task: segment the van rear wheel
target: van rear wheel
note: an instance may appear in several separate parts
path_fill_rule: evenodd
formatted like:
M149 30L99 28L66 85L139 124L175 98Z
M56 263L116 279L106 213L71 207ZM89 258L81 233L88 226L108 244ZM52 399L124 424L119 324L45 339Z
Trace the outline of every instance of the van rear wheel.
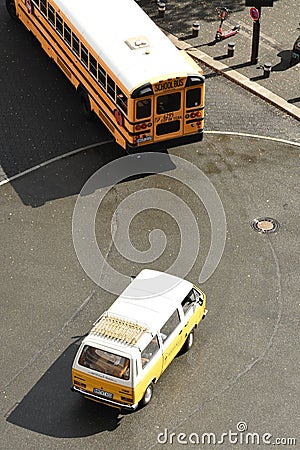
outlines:
M152 398L153 394L154 386L153 388L153 383L150 383L145 392L143 397L140 402L140 405L143 407L149 404Z

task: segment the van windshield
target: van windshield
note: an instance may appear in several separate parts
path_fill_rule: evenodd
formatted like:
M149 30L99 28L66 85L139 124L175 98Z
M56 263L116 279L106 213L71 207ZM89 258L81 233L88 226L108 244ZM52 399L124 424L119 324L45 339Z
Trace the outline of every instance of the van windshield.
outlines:
M101 349L95 348L91 346L86 345L83 350L80 356L79 361L80 365L93 370L109 375L127 380L129 379L130 371L130 363L129 358L124 357Z

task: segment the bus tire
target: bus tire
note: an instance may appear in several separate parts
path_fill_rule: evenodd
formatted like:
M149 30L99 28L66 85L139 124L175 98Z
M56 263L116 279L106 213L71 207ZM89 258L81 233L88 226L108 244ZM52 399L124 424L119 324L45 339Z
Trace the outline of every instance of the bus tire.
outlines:
M6 7L8 12L10 16L13 20L18 20L18 15L17 17L15 2L14 0L6 0Z
M183 353L187 352L192 347L194 340L194 330L191 330L191 331L187 337L185 343L183 345L182 349Z
M140 406L143 407L149 404L152 398L153 394L154 387L152 381L147 388L145 392L143 397L140 402Z
M88 94L87 93L87 92L82 89L81 88L79 92L81 104L83 112L84 115L86 119L90 121L93 117L93 113L91 109L91 106Z

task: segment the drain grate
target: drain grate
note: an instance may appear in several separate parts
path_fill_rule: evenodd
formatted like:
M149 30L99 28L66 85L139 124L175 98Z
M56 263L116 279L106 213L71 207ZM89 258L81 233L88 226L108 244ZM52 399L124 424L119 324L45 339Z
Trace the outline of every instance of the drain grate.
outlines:
M252 227L255 231L263 233L270 233L275 232L279 229L279 225L280 226L278 221L272 218L266 217L268 218L264 218L254 219L251 224Z

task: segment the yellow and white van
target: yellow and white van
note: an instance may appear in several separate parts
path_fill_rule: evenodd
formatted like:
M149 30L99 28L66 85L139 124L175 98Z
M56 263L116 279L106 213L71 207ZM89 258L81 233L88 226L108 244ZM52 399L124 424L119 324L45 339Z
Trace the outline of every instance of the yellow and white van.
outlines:
M181 349L187 350L192 346L194 337L194 330L207 313L206 306L206 296L200 289L189 282L180 278L161 272L146 269L142 270L111 306L95 323L89 334L84 338L74 360L72 370L72 390L77 392L90 399L121 409L134 410L139 405L144 406L150 402L153 392L153 386L161 375Z

